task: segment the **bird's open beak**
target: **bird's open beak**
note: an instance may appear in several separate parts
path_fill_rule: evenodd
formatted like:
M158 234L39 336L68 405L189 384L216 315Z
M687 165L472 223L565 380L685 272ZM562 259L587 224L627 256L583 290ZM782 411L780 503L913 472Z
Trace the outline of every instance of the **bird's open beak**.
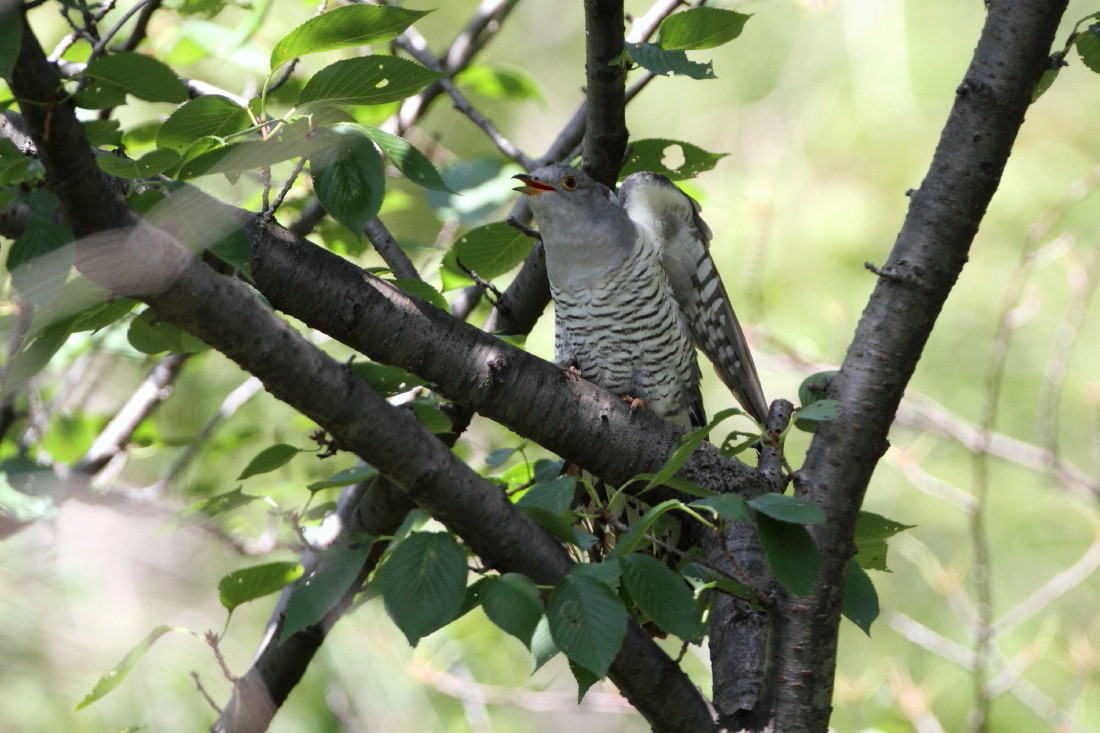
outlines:
M523 193L528 196L532 196L550 191L556 191L554 187L533 178L526 174L517 174L512 177L526 184L515 188L513 190Z

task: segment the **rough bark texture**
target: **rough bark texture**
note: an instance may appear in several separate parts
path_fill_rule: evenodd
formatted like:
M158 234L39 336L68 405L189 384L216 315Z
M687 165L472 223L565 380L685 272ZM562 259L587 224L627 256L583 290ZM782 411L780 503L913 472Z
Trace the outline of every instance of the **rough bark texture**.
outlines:
M812 531L825 559L813 592L808 597L785 599L775 632L778 640L775 729L787 733L826 730L830 714L838 628L846 567L855 550L852 540L859 509L874 467L887 447L887 434L902 395L945 300L968 257L968 251L1003 170L1037 82L1044 69L1066 0L991 0L987 19L971 64L957 90L955 102L924 181L914 194L908 215L862 317L842 367L832 384L831 396L841 401L840 417L818 429L796 483L799 492L825 509L827 524Z
M626 70L623 65L613 61L623 53L624 23L623 0L585 0L586 38L587 119L584 146L584 170L594 179L614 189L618 173L624 161L628 135L625 122L625 88Z

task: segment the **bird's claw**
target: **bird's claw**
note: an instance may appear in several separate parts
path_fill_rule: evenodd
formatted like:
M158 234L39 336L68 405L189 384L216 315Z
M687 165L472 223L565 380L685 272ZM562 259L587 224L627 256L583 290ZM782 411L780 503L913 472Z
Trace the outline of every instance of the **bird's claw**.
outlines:
M571 364L564 370L567 376L577 379L582 378L582 373L576 366Z
M643 399L629 395L625 395L620 399L630 405L631 413L635 412L639 409L645 409L645 403Z

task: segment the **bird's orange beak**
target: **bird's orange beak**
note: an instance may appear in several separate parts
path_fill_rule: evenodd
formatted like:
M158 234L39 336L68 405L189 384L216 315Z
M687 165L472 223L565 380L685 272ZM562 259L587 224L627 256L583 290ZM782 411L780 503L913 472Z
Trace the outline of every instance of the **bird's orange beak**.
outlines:
M513 190L523 193L528 196L532 196L550 191L555 191L556 189L550 185L537 180L526 174L517 174L512 177L526 184L515 188Z

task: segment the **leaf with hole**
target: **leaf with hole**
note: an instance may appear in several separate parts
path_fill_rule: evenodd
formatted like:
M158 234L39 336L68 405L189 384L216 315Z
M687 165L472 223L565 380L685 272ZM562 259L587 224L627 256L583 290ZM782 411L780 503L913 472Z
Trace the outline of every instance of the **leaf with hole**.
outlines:
M693 144L682 141L667 139L643 139L634 141L630 145L628 157L619 175L621 179L635 172L648 171L657 172L675 181L690 179L703 172L713 169L719 160L729 154L721 153L711 153Z
M158 60L140 53L124 51L98 57L88 64L83 72L83 76L111 84L140 99L152 102L169 102L178 103L187 100L187 90L173 70Z
M357 58L338 61L322 69L313 76L302 90L298 103L299 107L320 102L346 105L371 105L398 101L418 92L442 75L411 61L390 56L372 55Z
M666 76L670 73L680 75L699 80L716 78L713 71L712 63L703 64L689 60L683 50L666 50L657 45L649 43L633 43L627 42L623 44L625 53L638 65L653 73Z

